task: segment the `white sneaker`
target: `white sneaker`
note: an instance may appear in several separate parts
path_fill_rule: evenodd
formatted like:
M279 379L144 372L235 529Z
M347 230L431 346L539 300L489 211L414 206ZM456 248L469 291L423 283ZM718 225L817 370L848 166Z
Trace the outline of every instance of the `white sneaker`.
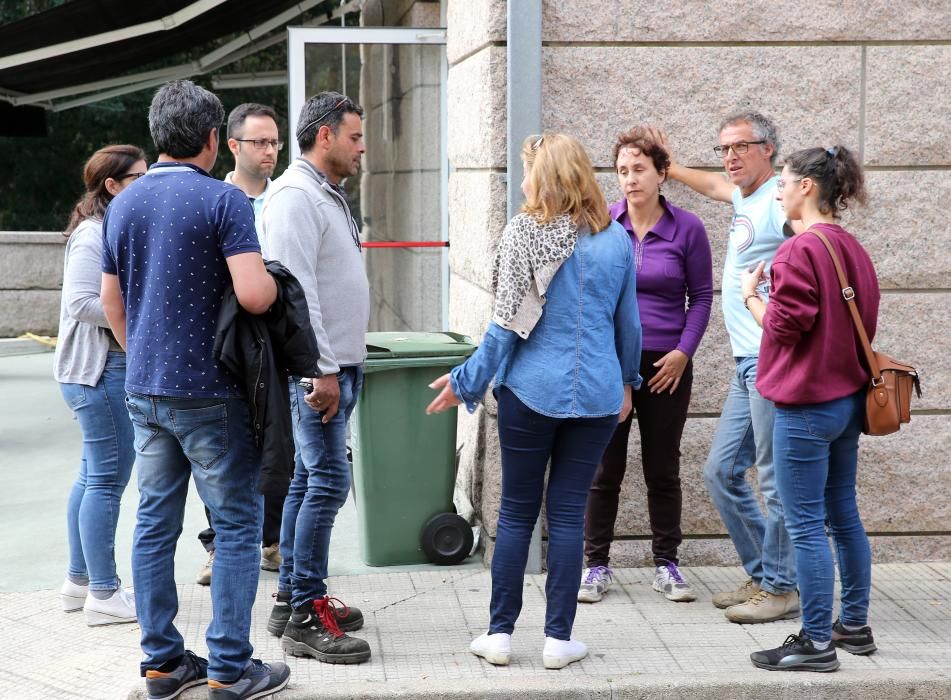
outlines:
M653 585L653 590L664 593L666 599L677 602L688 602L696 600L696 595L690 586L683 577L675 563L667 562L655 568L655 577Z
M593 603L601 600L604 594L610 587L613 582L613 572L608 566L595 566L595 567L584 568L577 598L579 602Z
M486 632L471 642L470 647L470 651L477 656L481 657L493 665L509 665L511 654L511 635L506 633L500 633L490 634Z
M87 625L94 626L137 622L134 594L130 591L120 587L109 598L102 600L98 599L91 595L87 597L83 610L87 621Z
M77 612L83 608L88 592L88 585L79 585L74 583L67 578L61 587L59 595L64 612Z
M546 637L543 653L543 664L546 669L560 669L571 663L586 658L588 651L586 645L579 641L572 639L567 641Z

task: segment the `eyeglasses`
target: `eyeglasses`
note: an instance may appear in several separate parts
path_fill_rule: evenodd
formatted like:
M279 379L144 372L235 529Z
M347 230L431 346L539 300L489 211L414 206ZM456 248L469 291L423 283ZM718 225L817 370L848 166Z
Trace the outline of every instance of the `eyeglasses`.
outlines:
M777 182L777 191L782 192L787 184L789 184L802 181L806 176L802 176L791 180L787 182L780 178Z
M768 143L764 140L758 140L756 141L739 141L733 144L727 145L719 145L714 147L713 149L716 155L721 158L726 157L731 148L736 155L741 155L747 153L750 145L753 144L763 144Z
M242 142L251 143L256 150L265 151L268 147L272 147L277 151L281 151L284 146L284 142L274 139L244 139L236 138L235 141Z
M147 172L134 172L130 173L126 173L113 179L120 181L128 179L134 180L145 175Z
M319 123L338 109L348 104L350 101L348 97L344 97L335 104L334 106L318 117L309 122L304 127L297 129L297 136L298 138L312 126Z

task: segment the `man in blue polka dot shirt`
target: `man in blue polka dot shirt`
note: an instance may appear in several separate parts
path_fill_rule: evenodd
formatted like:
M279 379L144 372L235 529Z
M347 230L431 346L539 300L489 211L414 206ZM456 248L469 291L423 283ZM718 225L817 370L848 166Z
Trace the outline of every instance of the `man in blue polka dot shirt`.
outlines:
M262 525L262 496L256 491L262 458L255 445L249 410L235 379L213 356L216 323L225 287L232 283L240 305L251 314L265 313L276 298L276 284L263 265L251 206L241 190L214 179L208 173L215 163L224 111L218 97L189 81L174 81L159 88L149 110L149 127L159 155L158 162L110 204L103 221L102 303L115 336L127 351L127 406L134 426L140 499L133 545L132 567L143 658L141 665L149 697L174 697L186 687L207 683L210 698L264 697L286 686L290 671L284 663L266 664L251 658L250 620L259 574L258 540ZM208 661L185 649L183 637L173 623L178 607L174 560L190 476L209 511L217 537L211 592L213 617L206 634Z

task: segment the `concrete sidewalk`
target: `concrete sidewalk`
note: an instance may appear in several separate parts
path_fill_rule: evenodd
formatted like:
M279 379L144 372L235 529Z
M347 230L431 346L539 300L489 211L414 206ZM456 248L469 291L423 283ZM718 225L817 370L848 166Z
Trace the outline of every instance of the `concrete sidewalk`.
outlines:
M453 569L331 577L331 593L363 610L367 625L357 635L369 640L373 656L368 663L351 666L322 664L314 660L290 658L291 684L278 698L515 698L806 698L951 698L951 563L883 564L874 567L871 621L880 651L866 658L839 651L842 668L834 674L773 673L750 666L749 652L778 645L800 625L796 620L749 626L730 624L710 602L713 592L736 586L745 576L740 568L703 568L683 569L700 596L696 603L670 603L651 590L651 569L619 569L618 582L600 604L579 606L574 635L589 645L590 657L559 671L545 670L541 663L544 611L544 575L526 578L525 605L513 640L514 658L510 667L494 667L468 652L469 641L487 628L490 575L485 569ZM0 593L0 640L6 656L0 670L0 698L144 698L144 682L137 677L139 627L135 625L88 628L80 614L62 614L55 591ZM208 589L183 584L178 625L189 647L205 655L204 632L211 615ZM261 580L252 628L255 655L270 661L284 658L278 639L267 634L265 626L276 584L269 578ZM182 696L187 699L206 697L200 687Z

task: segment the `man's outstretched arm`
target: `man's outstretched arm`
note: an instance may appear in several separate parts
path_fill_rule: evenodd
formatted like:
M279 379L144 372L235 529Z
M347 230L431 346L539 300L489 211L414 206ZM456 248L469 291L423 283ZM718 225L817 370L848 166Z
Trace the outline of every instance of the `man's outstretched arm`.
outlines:
M732 196L736 186L728 180L721 174L684 166L677 163L670 147L666 133L658 127L649 127L648 132L653 139L664 147L670 157L671 163L668 173L669 177L685 184L692 189L701 194L717 201L732 202Z

